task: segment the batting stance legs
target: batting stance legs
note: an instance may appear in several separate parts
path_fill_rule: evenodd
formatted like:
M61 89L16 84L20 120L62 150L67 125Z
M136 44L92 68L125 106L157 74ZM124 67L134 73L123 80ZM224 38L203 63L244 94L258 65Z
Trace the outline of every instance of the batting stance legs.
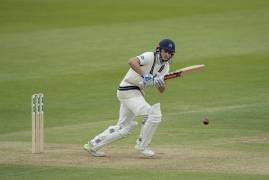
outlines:
M151 150L148 147L156 130L159 125L160 121L161 123L161 118L160 103L156 103L158 104L155 104L150 108L147 116L145 116L145 118L143 122L139 138L137 139L135 148L140 151L146 156L153 156L155 153Z
M145 122L141 129L141 132L139 138L135 147L138 151L140 151L146 156L153 156L154 152L148 148L152 138L158 126L161 121L161 116L160 105L159 103L152 106L149 105L142 96L136 97L125 99L118 98L121 102L119 115L119 119L117 124L109 127L101 133L94 137L89 143L84 145L84 149L88 151L95 156L105 156L105 154L99 150L105 146L115 141L125 137L132 131L137 124L138 123L134 120L136 116L142 115L146 117Z

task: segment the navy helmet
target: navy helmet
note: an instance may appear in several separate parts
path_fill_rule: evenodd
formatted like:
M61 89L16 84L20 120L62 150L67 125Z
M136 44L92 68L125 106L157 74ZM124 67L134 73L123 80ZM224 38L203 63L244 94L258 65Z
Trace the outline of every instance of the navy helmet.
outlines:
M172 57L174 56L175 50L175 44L172 40L168 39L164 39L160 41L156 48L156 52L155 52L158 56L161 64L162 63L167 62L171 63L172 61ZM171 57L167 60L163 60L160 54L161 49L163 49L169 52L170 54L171 52Z
M175 53L175 47L176 49L175 44L172 40L168 39L164 39L160 41L158 46L157 48L158 50L163 49L164 49L172 53Z

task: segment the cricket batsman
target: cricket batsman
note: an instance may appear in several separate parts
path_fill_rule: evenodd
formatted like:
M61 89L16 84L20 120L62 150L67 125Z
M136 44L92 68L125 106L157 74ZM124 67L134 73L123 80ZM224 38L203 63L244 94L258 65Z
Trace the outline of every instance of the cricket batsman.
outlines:
M144 118L139 136L136 142L135 149L147 157L151 157L155 155L155 152L150 149L149 145L157 128L161 122L162 116L159 102L151 106L144 98L144 89L148 87L156 87L161 94L165 91L166 85L164 79L165 74L169 73L169 66L175 53L175 43L169 39L162 39L157 46L155 52L145 52L138 56L132 58L128 61L130 68L129 70L121 82L117 91L117 96L120 102L119 119L117 124L109 126L108 128L101 133L97 135L82 147L92 155L98 157L102 157L106 155L101 150L103 147L130 134L137 124L135 120L135 116L143 116Z

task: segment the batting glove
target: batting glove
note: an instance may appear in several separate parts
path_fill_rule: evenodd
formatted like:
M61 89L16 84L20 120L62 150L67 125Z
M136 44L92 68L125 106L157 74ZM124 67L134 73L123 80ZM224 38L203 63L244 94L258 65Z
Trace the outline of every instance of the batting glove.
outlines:
M154 80L154 86L159 87L165 87L165 82L162 77L155 77Z
M153 86L154 84L154 80L153 75L149 74L146 74L142 75L143 80L143 84L146 86Z

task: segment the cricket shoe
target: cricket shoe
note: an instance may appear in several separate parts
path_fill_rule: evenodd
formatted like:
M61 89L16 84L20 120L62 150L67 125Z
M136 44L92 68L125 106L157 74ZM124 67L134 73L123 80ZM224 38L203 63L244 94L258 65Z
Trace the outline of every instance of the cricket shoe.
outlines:
M144 156L149 157L153 157L155 154L155 152L151 150L147 147L148 148L142 147L138 142L135 146L135 149L141 152Z
M97 157L104 157L105 155L105 153L100 151L93 150L93 148L88 144L90 143L88 143L84 145L83 148L85 150L91 154L92 156Z

